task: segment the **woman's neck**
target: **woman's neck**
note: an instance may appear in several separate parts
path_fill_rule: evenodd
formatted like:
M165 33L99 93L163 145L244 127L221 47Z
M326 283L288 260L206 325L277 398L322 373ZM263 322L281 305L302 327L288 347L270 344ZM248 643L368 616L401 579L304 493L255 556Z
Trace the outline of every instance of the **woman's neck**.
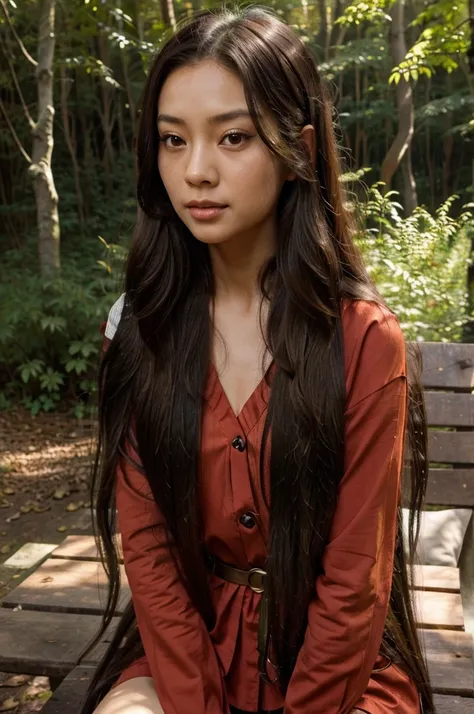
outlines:
M261 293L258 277L262 267L275 252L275 241L271 239L263 240L247 240L238 238L222 244L208 246L214 278L215 292L214 299L218 302L237 302L250 309L256 301L260 301Z

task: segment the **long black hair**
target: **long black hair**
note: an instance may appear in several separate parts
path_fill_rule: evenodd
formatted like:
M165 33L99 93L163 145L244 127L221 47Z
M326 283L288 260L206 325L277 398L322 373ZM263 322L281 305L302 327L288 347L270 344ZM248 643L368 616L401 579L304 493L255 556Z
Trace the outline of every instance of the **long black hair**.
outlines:
M210 58L237 75L243 83L248 108L261 139L271 152L296 174L296 180L285 183L278 201L278 225L275 255L262 267L260 282L262 301L269 308L263 336L276 364L264 434L271 434L270 534L268 552L269 631L283 691L288 684L305 631L307 616L344 469L343 456L345 394L341 299L370 300L388 309L369 277L353 238L352 224L339 178L341 173L330 100L310 51L297 35L268 9L253 6L238 12L204 10L185 22L160 50L150 70L143 97L137 145L139 214L126 269L124 312L118 330L101 363L99 378L99 442L92 489L102 557L111 584L100 637L113 616L119 593L119 561L114 545L115 517L114 486L118 460L126 455L126 442L131 436L130 414L134 414L134 437L142 468L166 524L179 573L193 603L210 629L214 618L202 548L199 508L196 497L202 395L209 365L212 328L209 305L215 290L207 246L196 240L174 211L158 171L157 101L164 81L176 68ZM381 651L401 665L417 685L425 714L434 711L426 666L418 642L399 521L391 599ZM408 393L409 401L406 444L409 457L408 501L414 518L422 505L427 479L426 423L421 382L421 359L413 345L407 345ZM144 652L131 603L120 621L112 643L95 673L82 714L90 714L124 668ZM313 125L318 144L314 166L299 133L307 124ZM269 114L276 120L276 131L261 117Z

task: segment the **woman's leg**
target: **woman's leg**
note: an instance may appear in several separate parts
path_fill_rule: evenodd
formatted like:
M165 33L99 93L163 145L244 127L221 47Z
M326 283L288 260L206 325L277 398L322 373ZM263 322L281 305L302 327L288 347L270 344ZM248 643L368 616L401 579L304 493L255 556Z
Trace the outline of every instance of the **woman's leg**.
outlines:
M153 684L152 677L136 677L129 679L110 690L95 710L93 714L164 714Z

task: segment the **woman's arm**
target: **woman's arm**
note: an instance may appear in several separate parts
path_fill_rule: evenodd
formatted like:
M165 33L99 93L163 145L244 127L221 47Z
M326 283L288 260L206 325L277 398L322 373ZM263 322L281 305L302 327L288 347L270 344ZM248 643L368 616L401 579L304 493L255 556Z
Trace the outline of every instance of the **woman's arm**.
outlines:
M330 714L350 714L366 690L381 643L390 595L400 478L402 467L406 406L405 350L403 337L397 325L390 321L389 336L381 323L373 325L356 360L358 365L350 392L349 401L345 416L345 467L329 541L322 558L322 573L317 579L315 596L309 608L307 631L286 696L285 714L307 714L311 712ZM374 375L377 371L377 382L381 378L382 386L374 385Z
M222 678L217 657L204 621L192 605L175 569L164 534L163 523L145 477L123 458L117 472L116 499L125 565L140 633L157 694L166 714L226 714L228 710Z

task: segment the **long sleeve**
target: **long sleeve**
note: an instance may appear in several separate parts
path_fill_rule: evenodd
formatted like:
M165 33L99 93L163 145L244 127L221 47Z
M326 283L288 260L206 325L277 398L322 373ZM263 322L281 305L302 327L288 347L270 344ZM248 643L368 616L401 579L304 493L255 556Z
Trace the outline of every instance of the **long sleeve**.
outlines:
M349 714L366 691L380 646L388 607L391 586L406 414L405 342L394 318L383 323L375 321L370 325L365 337L349 357L348 377L349 387L345 419L345 466L329 540L322 557L322 571L315 584L315 596L309 607L307 632L286 695L284 714Z
M217 657L204 621L192 605L184 587L179 579L163 534L162 521L145 477L138 470L123 459L117 471L116 498L125 567L131 590L138 626L156 690L165 714L181 714L191 711L195 714L228 714L228 708L223 681Z

